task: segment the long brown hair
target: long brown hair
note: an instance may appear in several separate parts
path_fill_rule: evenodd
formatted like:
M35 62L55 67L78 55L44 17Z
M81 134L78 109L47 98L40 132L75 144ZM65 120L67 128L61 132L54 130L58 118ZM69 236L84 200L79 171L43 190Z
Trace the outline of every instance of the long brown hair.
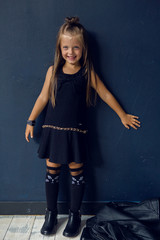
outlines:
M67 17L66 19L65 17L65 23L61 26L57 36L57 40L56 45L54 60L54 65L50 84L49 91L49 96L51 100L53 107L55 106L55 102L57 87L57 76L58 72L63 65L64 65L65 61L62 56L61 51L60 42L61 44L61 38L62 34L64 34L68 33L74 36L75 35L80 35L80 37L82 44L82 56L80 62L82 67L84 67L85 71L85 75L87 79L87 80L86 101L87 105L92 105L91 94L91 72L92 70L95 76L95 83L96 81L96 76L92 62L90 56L88 48L88 39L87 32L83 26L79 23L79 18L77 17L70 17L72 18ZM96 96L95 94L95 98L96 100Z

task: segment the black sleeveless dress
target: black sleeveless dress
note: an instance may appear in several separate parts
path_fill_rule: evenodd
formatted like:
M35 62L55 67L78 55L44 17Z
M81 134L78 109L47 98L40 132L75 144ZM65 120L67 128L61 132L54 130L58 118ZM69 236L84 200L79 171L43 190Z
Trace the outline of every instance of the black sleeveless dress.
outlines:
M84 68L81 68L77 73L73 74L64 74L62 68L58 74L57 85L56 104L54 108L53 107L50 100L49 101L44 123L39 147L38 152L39 158L49 158L49 161L52 162L62 164L67 164L71 162L81 163L85 161L87 156L87 143L86 139L87 135L86 106L86 94L87 80L84 75Z

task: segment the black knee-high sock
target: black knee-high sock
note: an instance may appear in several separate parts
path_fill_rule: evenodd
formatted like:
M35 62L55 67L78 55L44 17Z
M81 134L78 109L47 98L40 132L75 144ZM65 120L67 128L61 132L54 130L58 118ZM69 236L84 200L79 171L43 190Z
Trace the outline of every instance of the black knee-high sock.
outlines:
M82 201L84 193L84 187L85 183L83 173L80 174L76 176L71 176L71 181L70 198L70 208L71 212L76 212L81 209L80 208Z
M48 172L47 171L46 176L45 186L46 192L47 208L48 210L53 211L57 208L57 201L59 185L59 174L52 174Z

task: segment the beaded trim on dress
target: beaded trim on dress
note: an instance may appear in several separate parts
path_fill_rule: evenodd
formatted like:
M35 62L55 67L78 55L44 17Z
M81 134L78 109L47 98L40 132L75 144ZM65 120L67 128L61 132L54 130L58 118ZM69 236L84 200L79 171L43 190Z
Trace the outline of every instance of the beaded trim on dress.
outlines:
M86 134L88 130L83 130L76 128L64 128L56 126L50 125L43 125L42 128L50 128L58 130L72 131L76 131L81 133Z

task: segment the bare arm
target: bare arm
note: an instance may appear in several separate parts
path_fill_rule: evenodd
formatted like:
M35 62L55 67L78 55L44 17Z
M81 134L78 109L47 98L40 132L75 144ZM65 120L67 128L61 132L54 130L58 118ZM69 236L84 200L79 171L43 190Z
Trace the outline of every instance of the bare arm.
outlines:
M46 105L49 99L49 89L50 81L52 74L53 66L50 66L48 70L46 76L44 84L40 94L39 95L35 103L31 113L28 119L28 120L32 120L32 121L36 119L42 111ZM25 137L28 142L29 142L29 133L32 139L33 137L33 128L35 127L28 125L26 125Z
M136 119L138 119L138 117L133 115L127 114L126 113L115 98L111 93L105 86L98 76L97 74L96 76L97 80L97 84L96 86L95 76L93 72L91 74L91 80L92 86L96 91L102 100L112 108L117 114L120 117L121 121L125 127L129 129L129 126L134 127L132 128L137 129L137 127L140 127L140 122Z

